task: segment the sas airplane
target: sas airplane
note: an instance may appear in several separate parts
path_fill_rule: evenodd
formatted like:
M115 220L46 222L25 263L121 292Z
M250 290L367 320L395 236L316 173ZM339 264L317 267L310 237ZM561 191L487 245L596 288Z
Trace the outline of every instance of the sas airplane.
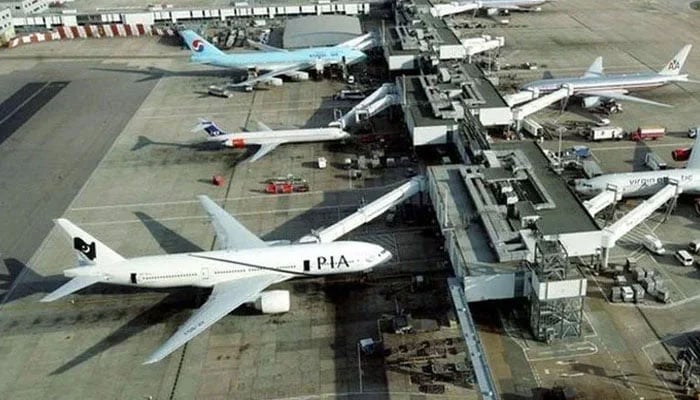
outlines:
M315 277L334 274L364 272L387 261L392 257L390 252L378 245L356 241L339 241L328 243L292 244L285 242L265 242L249 231L233 217L206 196L198 196L199 200L210 218L216 231L217 250L211 251L141 257L126 259L66 219L59 219L55 222L67 235L78 258L78 266L64 271L71 280L43 298L42 302L54 301L96 283L102 283L151 288L164 288L190 286L214 288L208 300L158 349L144 363L154 363L166 357L213 324L243 304L252 302L264 313L282 313L290 309L290 296L288 291L278 290L264 291L268 286L297 277Z
M283 143L298 143L324 141L334 141L343 140L349 138L350 134L338 127L316 128L308 128L285 130L272 130L263 123L259 122L260 131L249 132L229 133L223 132L214 122L200 118L200 122L192 129L192 132L203 130L207 133L209 142L218 142L227 147L236 148L244 148L249 145L255 145L260 146L258 151L247 161L251 163L256 161Z
M623 197L636 197L653 195L673 180L679 184L685 194L700 195L700 147L698 139L696 139L689 157L686 168L624 173L607 174L588 179L578 179L574 181L574 189L579 193L587 197L591 197L600 193L610 185L619 188Z
M603 73L603 58L599 56L581 77L559 78L548 78L528 83L522 86L520 90L536 92L542 95L556 91L567 85L572 86L574 95L583 98L583 103L585 108L595 107L603 103L607 100L615 100L628 101L664 107L672 107L669 105L628 95L629 92L655 88L675 82L683 82L700 83L689 79L687 74L679 74L693 45L687 44L666 65L659 73L653 72L607 75Z
M285 76L297 81L308 80L309 74L303 70L313 69L321 72L326 65L337 64L345 64L349 65L363 60L367 57L362 50L371 46L373 42L371 33L366 34L334 46L320 47L292 50L282 49L260 43L250 43L263 51L234 53L226 54L191 30L187 30L179 32L187 46L192 52L191 61L195 63L206 64L218 67L252 71L267 71L262 74L238 83L230 84L229 87L251 88L260 84L265 84L271 86L280 86L284 83L279 76Z

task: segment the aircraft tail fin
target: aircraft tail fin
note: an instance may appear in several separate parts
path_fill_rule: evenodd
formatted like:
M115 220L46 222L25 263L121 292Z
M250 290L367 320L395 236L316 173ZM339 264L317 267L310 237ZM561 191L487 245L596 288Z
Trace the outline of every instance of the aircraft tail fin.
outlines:
M125 260L124 258L88 233L84 231L66 219L58 219L54 222L66 233L70 240L77 257L78 266L87 266L111 264Z
M197 61L200 59L208 58L214 56L221 56L226 54L220 50L215 46L191 30L180 31L179 33L187 46L192 52L192 60Z
M696 136L695 142L692 147L690 156L687 162L686 167L688 169L700 169L700 140Z
M197 132L202 130L206 132L208 136L213 138L219 136L227 134L219 128L213 121L202 118L200 118L198 124L190 131Z
M659 73L661 75L679 75L681 70L692 47L690 43L681 48L679 51L674 57L673 59L669 61L666 65Z
M50 302L54 301L71 294L84 288L100 281L100 276L78 276L73 278L65 284L61 286L57 289L50 293L40 300L42 302Z

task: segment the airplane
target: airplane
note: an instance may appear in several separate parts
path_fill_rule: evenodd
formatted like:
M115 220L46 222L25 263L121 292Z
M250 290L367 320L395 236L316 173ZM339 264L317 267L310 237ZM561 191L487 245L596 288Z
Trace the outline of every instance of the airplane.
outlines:
M632 91L655 88L674 82L683 82L700 83L689 79L687 74L679 74L693 45L687 44L665 66L659 73L652 72L608 75L603 74L603 62L602 57L597 57L582 77L558 78L553 78L549 74L547 78L522 85L521 90L535 92L541 95L551 93L567 85L573 86L573 92L575 96L583 97L584 108L591 108L602 104L607 100L620 100L665 107L672 107L665 104L632 96L627 94Z
M445 4L436 4L431 11L432 15L438 17L443 17L468 11L475 11L485 9L488 15L493 15L500 11L540 11L540 6L553 0L464 0L462 1L456 1Z
M373 42L371 33L343 42L335 46L313 47L304 49L288 50L278 48L260 43L248 42L264 51L232 53L224 53L190 29L179 32L188 48L192 51L191 62L210 65L217 67L266 72L238 83L229 84L230 87L244 88L248 90L259 84L265 84L269 86L280 86L284 83L279 76L286 76L293 80L298 81L308 80L309 74L303 70L314 69L321 73L325 65L336 64L344 64L348 65L359 62L365 59L367 55L361 50L371 46Z
M672 180L679 184L685 194L700 195L700 144L696 138L685 168L637 172L605 174L589 179L578 179L574 181L574 189L583 196L592 197L602 192L611 184L621 191L622 197L637 197L653 195L665 186Z
M349 138L350 134L338 127L312 128L281 130L274 131L264 124L258 121L261 131L232 133L227 133L221 130L214 122L200 118L200 122L192 129L192 132L203 130L208 134L208 141L220 142L223 146L234 148L243 148L249 145L256 145L260 146L259 150L247 161L251 163L256 161L283 143L298 143L324 141L332 141L343 140Z
M43 298L40 302L51 302L96 283L101 283L152 288L165 288L189 286L214 288L208 300L162 345L143 363L150 364L162 360L213 324L243 304L253 302L262 313L282 313L290 310L290 296L288 291L279 290L263 291L269 286L294 278L365 272L391 259L391 253L379 245L356 241L339 241L328 243L289 244L264 241L248 230L233 217L205 195L197 197L211 220L216 232L217 250L210 251L141 257L126 259L66 219L56 219L56 223L68 236L78 259L78 266L63 271L71 280Z

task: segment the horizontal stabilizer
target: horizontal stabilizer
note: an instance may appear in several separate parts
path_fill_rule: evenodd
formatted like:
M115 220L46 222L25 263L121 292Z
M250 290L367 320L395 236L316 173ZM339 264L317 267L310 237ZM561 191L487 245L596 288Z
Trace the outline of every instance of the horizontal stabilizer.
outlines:
M66 296L98 282L100 281L100 276L79 276L72 279L68 282L57 289L40 300L42 302L51 302Z

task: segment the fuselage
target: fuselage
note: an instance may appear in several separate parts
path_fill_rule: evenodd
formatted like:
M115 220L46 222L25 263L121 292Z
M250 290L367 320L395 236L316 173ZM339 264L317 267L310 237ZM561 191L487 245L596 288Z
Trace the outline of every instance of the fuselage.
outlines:
M318 63L325 64L339 64L344 62L350 64L358 62L367 57L362 51L345 47L316 47L312 48L284 51L267 51L245 52L225 54L212 54L202 55L195 53L191 58L192 62L207 64L224 68L247 69L280 69L294 65L307 63L313 65Z
M630 74L620 74L612 75L585 77L557 78L540 80L528 83L522 86L521 89L533 91L536 89L542 94L552 93L567 84L572 86L574 95L584 95L588 92L623 91L635 91L651 89L662 86L675 81L683 81L687 80L687 75L663 75L655 73L634 73Z
M68 277L91 275L101 277L100 282L113 284L154 288L161 288L185 286L210 287L217 283L274 272L302 277L358 272L366 270L385 262L391 258L391 253L380 246L364 242L346 241L339 241L325 244L303 244L285 245L233 251L228 250L141 257L125 260L112 265L76 268L65 270L64 274Z
M590 179L580 179L575 181L575 190L585 196L594 196L606 189L608 185L614 185L621 190L623 197L631 197L650 196L657 192L665 186L669 184L669 180L673 180L678 182L684 193L694 195L700 194L700 175L697 170L679 169L672 169L668 170L662 170L641 172L619 173L603 175Z
M241 147L247 145L260 145L271 141L289 143L295 143L342 140L350 136L348 133L337 127L330 127L328 128L320 128L300 129L250 132L231 133L214 136L210 136L208 140L221 142L225 145L231 147Z

